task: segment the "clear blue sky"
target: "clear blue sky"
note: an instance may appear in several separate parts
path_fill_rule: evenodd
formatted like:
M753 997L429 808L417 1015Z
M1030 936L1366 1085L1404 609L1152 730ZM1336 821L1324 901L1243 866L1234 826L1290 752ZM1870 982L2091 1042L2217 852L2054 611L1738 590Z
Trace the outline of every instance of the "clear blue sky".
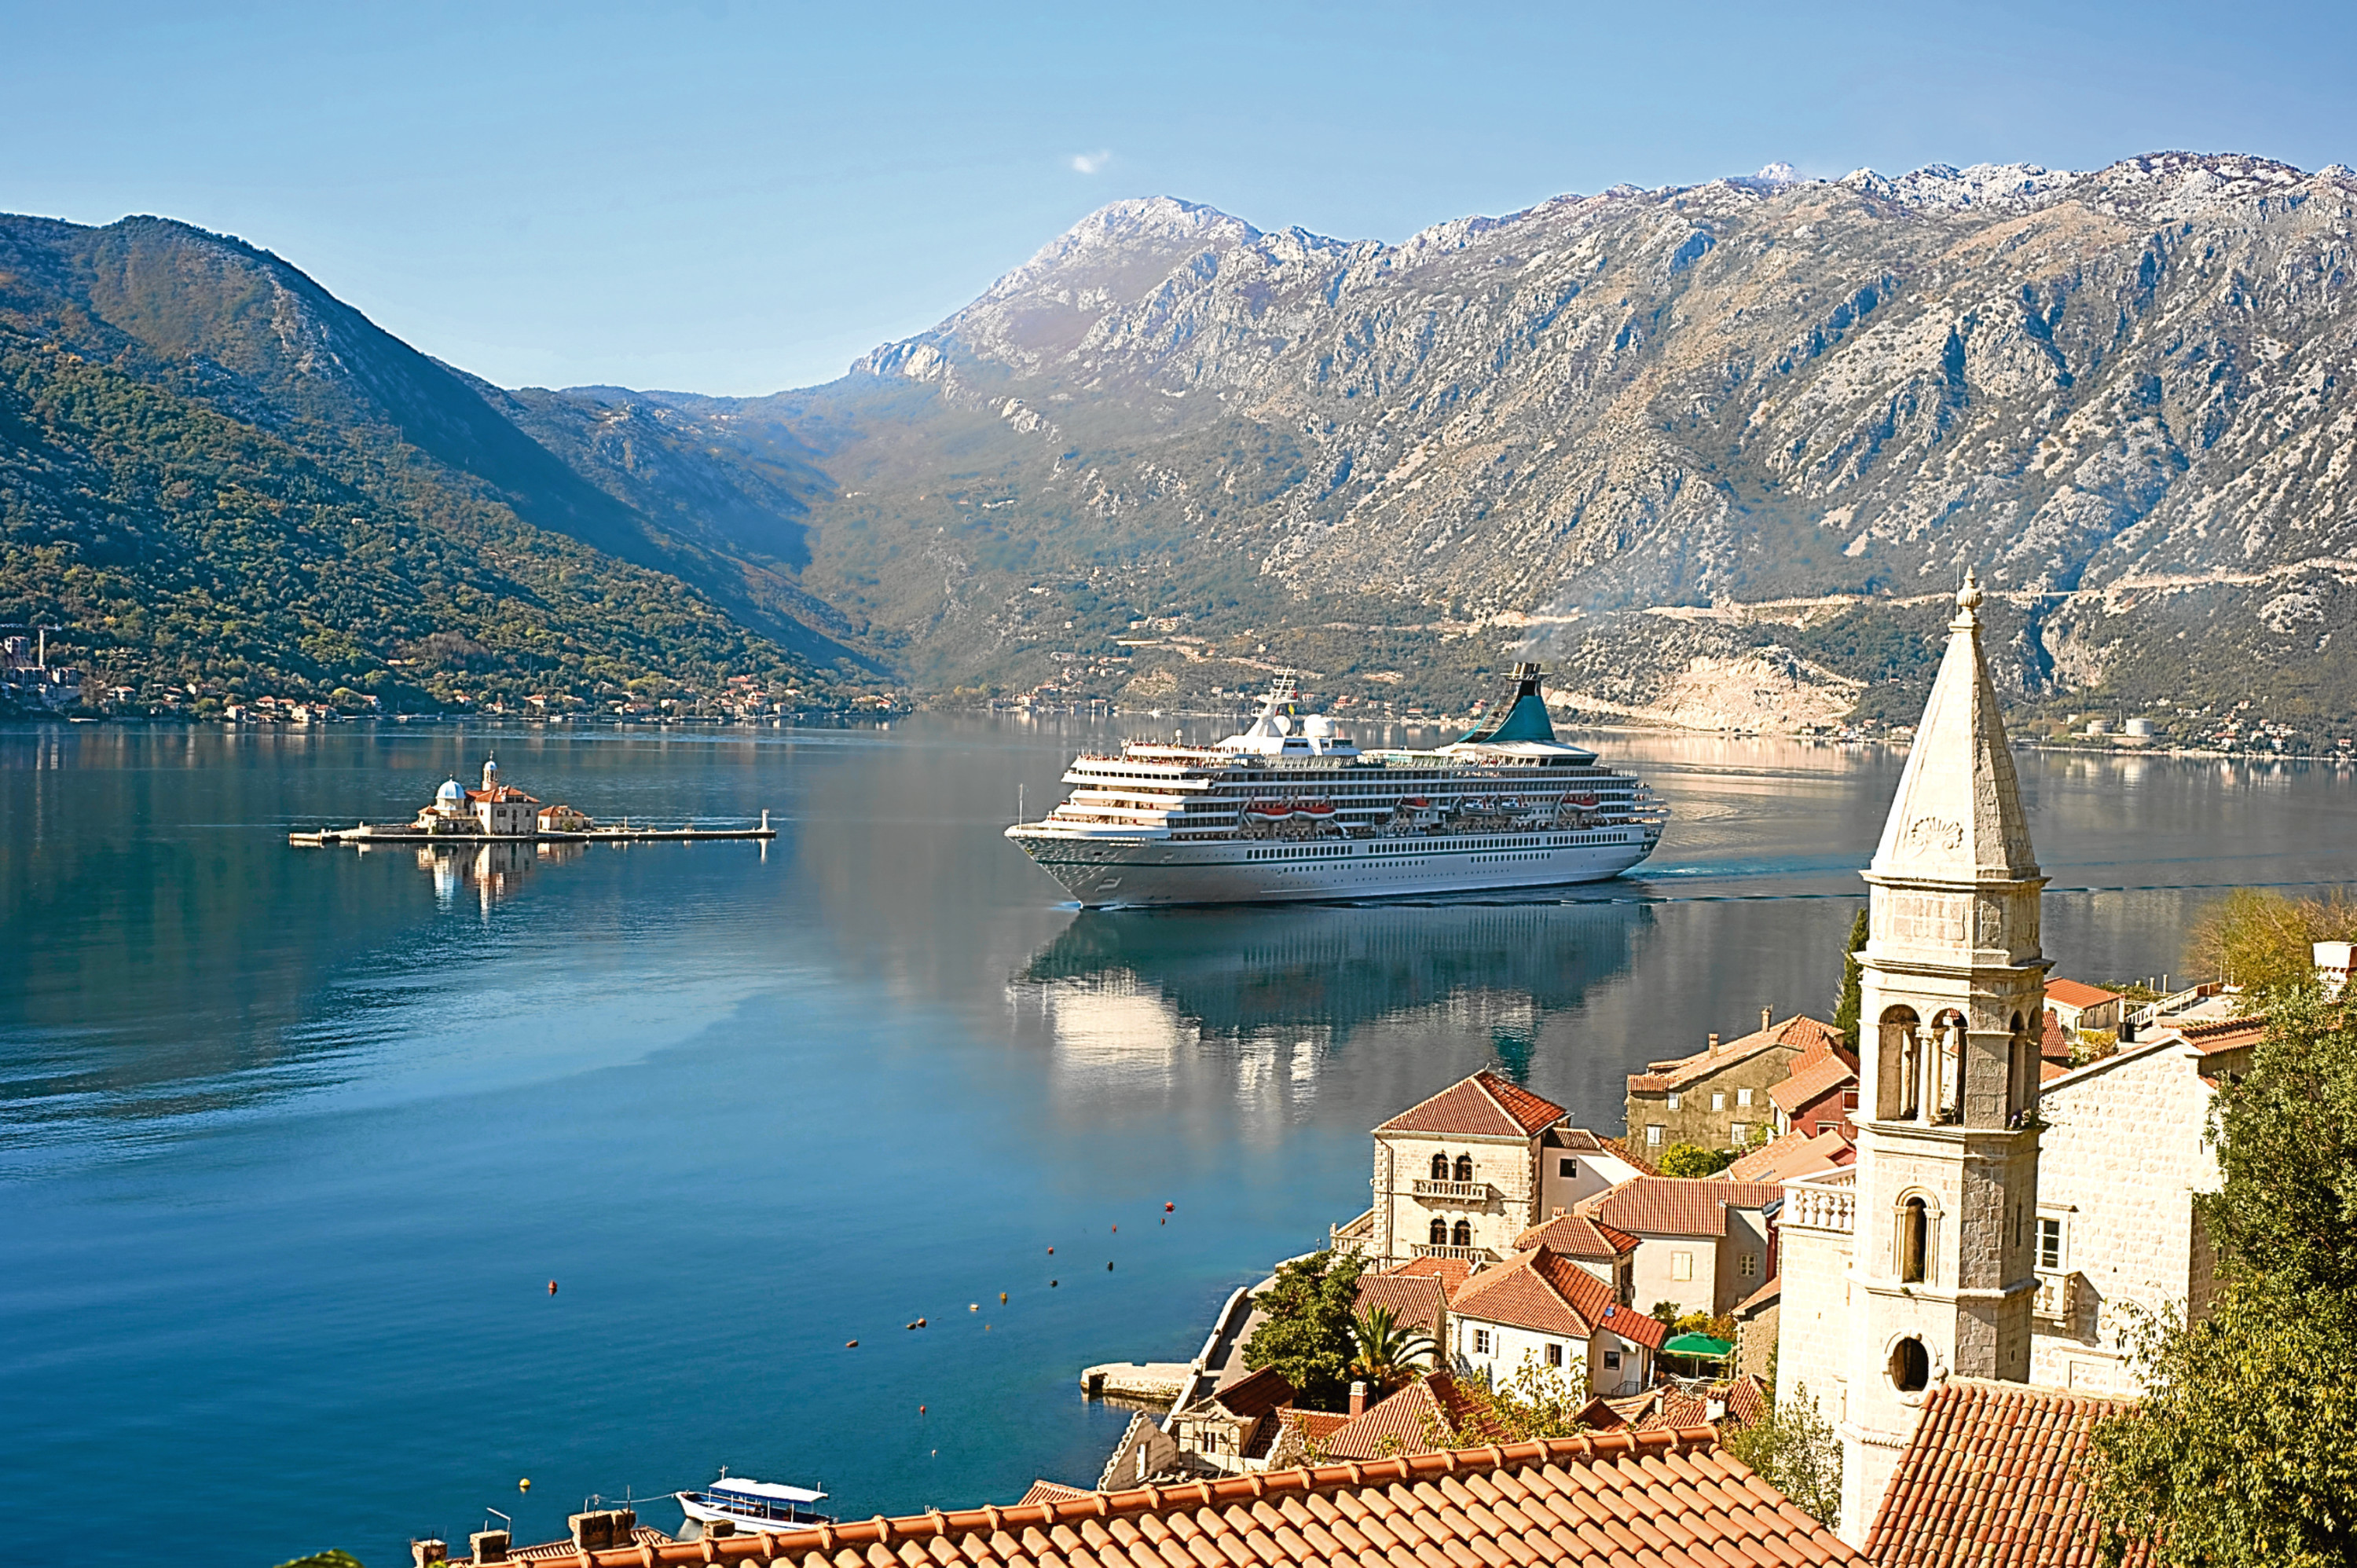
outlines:
M2357 6L2342 4L1415 5L1395 4L788 5L163 5L0 3L0 208L96 223L146 211L233 233L281 253L409 342L505 385L593 382L749 394L831 379L867 347L931 326L1092 207L1120 196L1168 194L1217 205L1260 226L1392 240L1454 215L1512 210L1566 190L1694 182L1785 159L1807 175L2016 159L2081 168L2156 147L2254 152L2312 168L2357 156Z

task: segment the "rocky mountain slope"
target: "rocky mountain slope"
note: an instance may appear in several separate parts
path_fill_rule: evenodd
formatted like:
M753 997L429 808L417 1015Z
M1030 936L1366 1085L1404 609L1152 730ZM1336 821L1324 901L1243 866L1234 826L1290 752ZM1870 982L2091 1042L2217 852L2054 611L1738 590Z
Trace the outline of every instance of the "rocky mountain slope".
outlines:
M275 256L175 222L135 218L98 230L38 219L0 218L0 619L55 625L58 655L146 700L270 694L423 707L463 702L708 693L738 674L769 687L811 683L810 658L839 651L796 615L805 598L792 582L798 485L823 484L778 463L697 447L658 428L632 435L574 400L501 394L401 344ZM631 485L651 468L666 478L660 504Z
M1601 704L1649 705L1710 660L1735 666L1763 650L1824 689L1920 677L1934 596L1968 564L2002 596L2010 677L2023 695L2198 706L2259 697L2320 724L2357 711L2357 669L2339 628L2357 618L2357 493L2350 468L2357 358L2352 274L2357 177L2241 156L2165 154L2082 174L2018 166L1797 183L1779 174L1652 192L1624 188L1434 227L1394 246L1260 230L1213 209L1157 198L1102 209L934 330L877 349L831 386L756 401L651 398L716 446L791 437L836 489L811 504L802 587L834 605L872 645L937 682L1038 678L1044 656L1152 618L1204 637L1212 653L1321 625L1448 626L1489 660L1532 628ZM1415 657L1454 669L1467 660L1433 632ZM1719 607L1674 628L1649 610Z

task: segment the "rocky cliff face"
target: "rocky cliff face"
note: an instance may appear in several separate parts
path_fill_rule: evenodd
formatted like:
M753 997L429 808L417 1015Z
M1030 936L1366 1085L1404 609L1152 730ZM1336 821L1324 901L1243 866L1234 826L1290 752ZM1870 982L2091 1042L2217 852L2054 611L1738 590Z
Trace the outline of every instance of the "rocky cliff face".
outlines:
M2165 154L2083 174L2017 166L1795 183L1785 170L1685 188L1562 197L1505 218L1457 220L1391 245L1261 231L1230 216L1167 199L1117 203L1092 215L937 329L875 351L830 389L704 412L742 428L826 426L824 467L853 498L813 509L815 576L844 589L921 536L954 585L936 593L869 596L882 627L943 669L974 667L1028 635L999 601L1063 577L1144 615L1175 574L1211 569L1250 583L1229 616L1265 627L1279 592L1309 613L1372 621L1535 612L1557 623L1659 607L1846 596L1823 615L1933 596L1971 564L2012 607L2011 677L2028 693L2121 682L2221 700L2258 664L2343 713L2357 678L2331 635L2357 608L2357 495L2350 470L2357 349L2352 284L2357 177L2239 156ZM887 383L923 393L864 413ZM1188 611L1220 631L1217 606Z

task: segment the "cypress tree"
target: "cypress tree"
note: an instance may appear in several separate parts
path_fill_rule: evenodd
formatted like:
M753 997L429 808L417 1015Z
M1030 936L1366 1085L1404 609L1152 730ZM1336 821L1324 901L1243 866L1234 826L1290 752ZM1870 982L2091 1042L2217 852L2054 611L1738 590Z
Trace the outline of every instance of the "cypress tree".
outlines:
M1855 1052L1859 1047L1862 968L1857 955L1868 941L1868 912L1862 907L1855 916L1844 953L1842 978L1835 1004L1834 1024L1847 1048Z

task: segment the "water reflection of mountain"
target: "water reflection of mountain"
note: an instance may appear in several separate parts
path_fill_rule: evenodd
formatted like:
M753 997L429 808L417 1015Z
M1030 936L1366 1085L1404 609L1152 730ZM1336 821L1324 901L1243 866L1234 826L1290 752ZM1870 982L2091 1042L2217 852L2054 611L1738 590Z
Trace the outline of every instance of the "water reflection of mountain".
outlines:
M1578 1005L1588 986L1626 971L1653 917L1647 906L1549 903L1337 907L1329 906L1082 912L1017 978L1031 987L1161 998L1195 1029L1213 1035L1245 1035L1274 1028L1314 1027L1339 1045L1359 1026L1428 1010L1492 1010L1529 1022Z

